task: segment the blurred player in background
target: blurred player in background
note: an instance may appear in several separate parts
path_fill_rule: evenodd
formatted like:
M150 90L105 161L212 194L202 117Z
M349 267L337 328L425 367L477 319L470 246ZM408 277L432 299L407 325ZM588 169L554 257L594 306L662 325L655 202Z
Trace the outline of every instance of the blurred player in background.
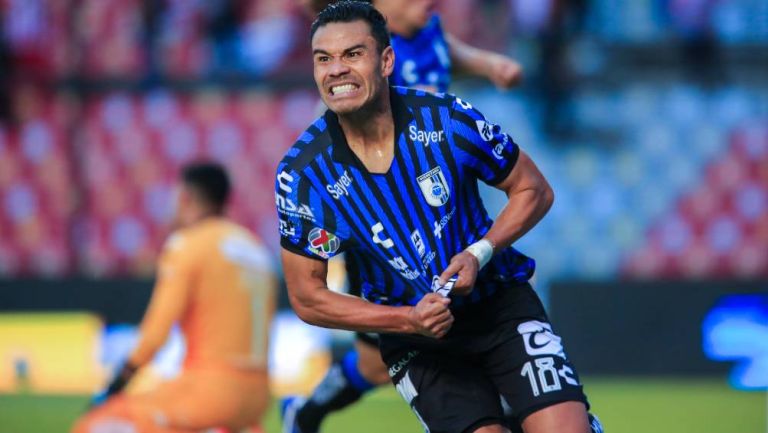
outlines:
M179 183L175 223L179 229L168 238L160 259L157 280L150 303L141 324L138 344L105 391L94 399L94 408L75 424L73 431L77 433L112 431L158 432L197 431L209 428L224 428L234 431L259 425L270 400L267 369L268 333L274 310L275 282L270 255L248 230L226 219L224 212L230 192L230 182L226 172L219 164L199 163L184 167ZM180 323L186 342L186 351L181 376L146 393L124 395L123 390L139 368L148 364L163 345L176 321Z
M510 57L490 51L470 46L443 30L440 18L434 11L438 0L375 0L371 3L386 17L388 29L391 34L391 43L396 55L394 72L390 79L390 85L417 88L437 92L446 92L450 85L453 71L487 79L501 89L508 89L520 84L523 76L521 65ZM314 17L334 0L300 0L305 8Z

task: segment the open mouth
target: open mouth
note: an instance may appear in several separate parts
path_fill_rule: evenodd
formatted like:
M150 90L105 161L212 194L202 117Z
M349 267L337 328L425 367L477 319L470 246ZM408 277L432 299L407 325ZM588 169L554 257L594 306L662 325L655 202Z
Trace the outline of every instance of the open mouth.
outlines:
M359 88L359 86L355 84L349 83L344 84L336 85L330 87L330 95L335 96L339 96L353 92Z

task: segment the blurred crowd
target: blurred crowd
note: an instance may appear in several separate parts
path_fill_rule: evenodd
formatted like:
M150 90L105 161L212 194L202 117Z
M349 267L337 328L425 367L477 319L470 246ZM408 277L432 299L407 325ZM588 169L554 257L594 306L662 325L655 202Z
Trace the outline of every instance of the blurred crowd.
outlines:
M236 189L233 217L253 229L277 251L272 182L276 161L314 114L317 99L311 83L307 17L300 0L1 0L0 11L0 276L151 275L159 246L167 233L172 177L184 162L206 156L224 162L233 173ZM522 246L556 277L610 278L619 275L662 277L741 276L768 275L768 97L765 50L768 45L768 2L757 0L443 0L439 7L445 27L460 39L517 57L526 68L524 89L503 96L469 81L453 90L473 93L491 112L541 164L559 195L553 212ZM648 76L636 60L620 63L627 51L641 55L660 68ZM547 249L549 235L565 241L562 251ZM730 52L746 53L732 62Z
M18 79L108 78L145 79L154 77L193 78L238 74L259 77L293 72L305 75L309 63L306 54L309 17L297 0L4 0L0 4L0 20L3 36L0 40L0 58L3 74ZM581 34L608 43L666 43L675 39L687 41L693 50L706 48L707 44L752 44L768 42L768 6L760 0L639 0L628 3L616 0L447 0L440 3L439 9L446 27L459 38L477 45L504 50L514 43L515 38L538 37L544 50L557 50L556 45Z

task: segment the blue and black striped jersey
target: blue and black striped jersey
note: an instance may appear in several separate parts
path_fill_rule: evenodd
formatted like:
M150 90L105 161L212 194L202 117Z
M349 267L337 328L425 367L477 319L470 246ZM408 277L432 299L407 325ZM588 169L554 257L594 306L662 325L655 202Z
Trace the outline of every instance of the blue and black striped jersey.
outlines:
M405 38L397 34L391 34L391 44L395 52L395 65L394 72L390 78L390 84L397 86L409 87L430 86L441 92L446 92L451 82L451 63L448 46L441 25L439 17L435 14L425 27L420 30L411 38Z
M382 174L369 172L348 145L335 114L329 111L315 121L289 150L278 166L275 192L282 247L295 253L324 261L346 250L346 260L354 263L363 297L373 302L391 305L414 305L426 294L436 290L436 279L448 265L451 258L482 237L492 224L478 193L478 180L494 185L506 178L516 163L519 153L517 144L468 103L456 97L392 86L390 93L395 129L394 159L388 171ZM513 282L526 282L534 272L534 261L510 247L495 256L480 272L474 292L466 297L452 296L454 306L476 301Z

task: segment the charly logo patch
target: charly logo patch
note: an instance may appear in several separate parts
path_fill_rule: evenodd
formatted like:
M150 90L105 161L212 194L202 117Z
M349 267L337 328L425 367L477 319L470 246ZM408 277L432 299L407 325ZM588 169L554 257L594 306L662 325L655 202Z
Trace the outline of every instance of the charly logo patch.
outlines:
M553 333L551 326L549 323L532 320L524 322L518 325L517 330L522 337L526 352L531 356L548 355L555 355L565 359L563 348L560 337Z
M417 179L421 190L428 204L434 207L438 207L446 204L450 196L450 189L440 167L436 167L416 178Z
M381 233L384 231L384 225L380 222L378 222L370 228L373 234L372 239L375 244L380 244L386 249L392 248L394 246L394 242L390 238L382 237Z

